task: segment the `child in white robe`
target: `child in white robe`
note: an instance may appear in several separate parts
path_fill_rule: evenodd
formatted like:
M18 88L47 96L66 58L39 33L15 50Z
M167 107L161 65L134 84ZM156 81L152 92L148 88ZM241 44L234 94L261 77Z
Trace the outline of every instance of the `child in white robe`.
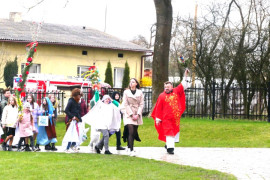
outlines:
M103 135L102 139L101 139L95 147L96 153L100 153L104 145L105 147L105 154L112 154L109 150L108 144L109 142L109 131L118 131L120 128L121 118L120 109L115 105L113 105L117 102L111 100L110 96L108 95L104 95L102 99L102 101L98 100L95 106L83 117L82 118L83 121L91 125L91 131L93 131L93 126L99 133L100 131Z

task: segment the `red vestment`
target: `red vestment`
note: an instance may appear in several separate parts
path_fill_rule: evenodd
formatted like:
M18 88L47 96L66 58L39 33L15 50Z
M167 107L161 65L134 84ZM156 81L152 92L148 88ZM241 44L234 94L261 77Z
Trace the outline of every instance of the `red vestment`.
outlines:
M180 130L180 120L181 116L185 110L185 95L183 86L181 84L174 88L172 93L168 94L164 92L160 94L158 98L155 106L153 111L151 115L154 118L155 122L155 127L159 135L158 139L162 141L166 142L166 136L175 136ZM156 123L156 118L160 119L161 123L157 126Z

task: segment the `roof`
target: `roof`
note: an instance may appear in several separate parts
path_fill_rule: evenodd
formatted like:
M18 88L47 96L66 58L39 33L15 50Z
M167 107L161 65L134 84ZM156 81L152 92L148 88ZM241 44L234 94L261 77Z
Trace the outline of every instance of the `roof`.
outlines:
M38 35L37 41L42 44L53 44L68 45L89 47L110 49L114 49L132 51L147 52L152 50L148 49L127 41L125 41L95 29L78 26L71 26L56 24L43 23L39 32ZM0 19L0 41L26 42L33 42L32 36L36 33L32 30L37 28L37 24L33 24L33 22L27 21L15 22L11 20L7 19Z

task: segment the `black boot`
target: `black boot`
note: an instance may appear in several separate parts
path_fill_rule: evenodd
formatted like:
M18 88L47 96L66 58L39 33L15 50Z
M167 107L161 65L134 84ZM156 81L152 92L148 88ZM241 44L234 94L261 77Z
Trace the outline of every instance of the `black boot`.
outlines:
M167 150L168 154L174 154L174 148L168 148Z
M6 148L6 143L4 142L3 141L2 146L3 151L4 151L8 150Z
M95 149L98 154L100 154L101 151L100 150L96 145L95 148Z
M12 145L10 146L8 146L8 151L14 151L12 149Z
M42 149L39 148L39 144L35 144L37 145L35 147L36 151L40 151Z
M26 143L25 151L26 151L30 152L31 150L28 143L27 145Z
M50 145L50 144L46 145L45 146L45 150L51 150L52 148Z
M53 151L57 151L57 148L55 147L55 143L52 143L52 147L51 150Z
M109 150L105 151L104 155L105 154L109 154L108 155L112 154Z
M115 149L120 150L124 150L126 149L121 146L119 146Z

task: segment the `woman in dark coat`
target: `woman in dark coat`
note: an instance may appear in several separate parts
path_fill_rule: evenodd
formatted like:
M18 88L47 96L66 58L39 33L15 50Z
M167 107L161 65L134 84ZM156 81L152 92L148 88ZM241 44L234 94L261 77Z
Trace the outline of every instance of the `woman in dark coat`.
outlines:
M81 94L80 89L76 88L72 90L72 96L69 100L67 105L65 109L65 112L68 118L67 117L66 126L66 130L67 130L72 120L73 121L82 122L81 117L81 107L79 102L81 97ZM68 142L68 144L66 150L69 151L69 149L72 145L72 149L75 151L77 151L74 147L76 144L76 142Z

